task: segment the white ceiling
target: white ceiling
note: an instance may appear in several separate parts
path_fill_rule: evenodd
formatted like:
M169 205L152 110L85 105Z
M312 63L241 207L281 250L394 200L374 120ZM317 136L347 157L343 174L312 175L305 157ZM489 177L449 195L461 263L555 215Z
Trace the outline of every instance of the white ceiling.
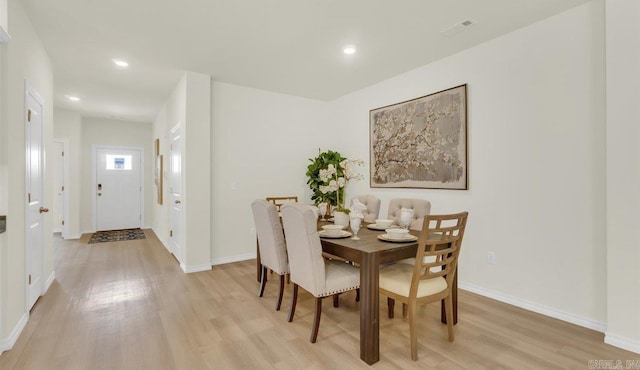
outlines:
M55 105L80 111L85 115L151 122L185 70L209 74L214 80L321 100L333 99L510 32L591 0L258 0L22 0L32 21L50 56L54 67ZM449 37L441 35L439 31L469 18L476 22L469 29ZM128 69L117 69L112 62L112 58L123 58L131 64ZM341 53L346 44L356 44L358 52L350 57ZM78 95L82 100L77 103L67 101L65 95Z

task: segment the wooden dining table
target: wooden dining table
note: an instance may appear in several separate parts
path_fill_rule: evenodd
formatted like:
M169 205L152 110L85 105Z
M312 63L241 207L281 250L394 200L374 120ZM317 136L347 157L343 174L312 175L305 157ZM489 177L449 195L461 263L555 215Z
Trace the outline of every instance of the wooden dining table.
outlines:
M416 256L418 242L389 242L378 239L378 235L384 234L384 231L367 229L368 224L364 224L358 233L359 240L354 240L350 238L321 238L323 251L346 260L358 263L360 268L360 358L365 362L370 365L379 361L379 321L380 317L379 292L379 269L381 265ZM454 324L457 323L457 270L456 270L452 294L453 302ZM444 308L444 301L441 305L441 322L446 323ZM418 236L420 232L411 230L411 234ZM444 244L441 248L447 248Z
M389 242L378 239L378 235L384 234L384 230L374 230L367 228L369 224L363 223L358 233L359 240L354 240L349 237L345 238L320 238L323 251L330 254L358 264L360 268L360 359L370 365L379 361L379 320L380 316L379 293L379 269L381 265L398 261L416 256L418 242ZM457 269L453 281L452 293L454 325L457 323ZM260 272L259 245L257 245L257 278L260 282ZM443 299L441 303L441 322L446 324L446 318ZM419 236L419 231L410 230L411 235ZM319 222L318 229L329 223L327 222ZM443 249L449 245L442 245Z

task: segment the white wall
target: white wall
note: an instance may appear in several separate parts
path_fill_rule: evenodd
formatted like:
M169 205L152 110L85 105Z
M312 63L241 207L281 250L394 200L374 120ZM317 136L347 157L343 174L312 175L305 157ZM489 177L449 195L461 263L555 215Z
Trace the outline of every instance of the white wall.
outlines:
M382 215L386 214L388 201L396 197L416 197L431 200L433 214L469 210L470 216L460 263L460 282L463 287L547 313L602 330L606 319L605 218L605 155L604 32L602 3L597 0L478 46L344 97L332 104L332 120L342 131L339 149L345 155L369 159L369 110L421 96L466 83L468 87L468 129L469 191L415 189L369 189L368 180L349 183L348 196L359 193L370 193L382 198ZM496 265L487 264L487 251L496 252Z
M211 101L210 96L211 76L190 72L186 72L163 107L153 124L153 135L161 139L160 150L165 159L164 172L164 204L155 206L157 221L154 225L154 229L165 246L169 248L170 192L169 172L170 162L169 131L176 126L180 125L182 156L182 228L180 244L182 249L182 255L176 257L180 262L181 268L186 272L208 271L211 267L211 231L210 227L211 205L211 158L210 153Z
M306 167L309 163L308 159L317 155L319 145L323 150L336 149L335 142L339 140L341 127L327 120L328 103L223 83L215 82L212 89L212 197L211 206L212 254L213 264L217 264L255 257L256 248L255 235L251 233L254 226L250 205L253 200L270 196L297 195L302 202L310 202L310 192L306 184Z
M92 181L92 145L96 144L103 145L138 147L144 147L144 227L150 227L154 222L153 204L156 200L155 189L153 182L153 150L152 127L150 123L144 123L95 118L83 117L81 132L81 178L80 182L81 196L81 229L83 233L93 232L93 213L92 198L95 194Z
M637 89L640 84L640 2L633 0L607 0L606 4L607 84L607 219L607 328L605 342L640 353L640 237L637 223L640 210L640 151L639 147L640 131L639 122L640 112Z
M8 23L7 0L0 0L0 42L7 39L8 37Z
M69 167L68 171L69 175L67 188L65 188L69 201L69 214L65 216L65 225L68 225L69 231L68 239L78 239L81 235L80 223L81 203L81 180L82 176L81 171L82 125L82 119L79 113L65 109L54 107L54 137L68 139L69 141L69 148L65 155L68 159Z
M183 249L187 271L199 271L211 269L211 254L210 250L211 240L211 153L210 133L211 129L211 76L187 72L185 76L186 82L186 119L181 131L183 135L182 149L183 203L183 214L182 233L187 247Z
M0 64L2 68L2 118L0 122L4 155L2 166L6 165L6 194L0 194L7 197L7 232L4 236L1 259L2 263L0 279L2 283L0 300L2 307L0 346L1 351L12 345L26 321L28 314L25 309L25 208L26 204L25 183L25 133L24 122L25 80L28 80L44 99L44 131L45 157L52 141L53 111L53 78L52 67L48 56L25 13L19 0L8 0L12 40L2 46L2 60ZM50 282L53 276L52 239L50 236L52 228L50 217L44 216L44 259L43 278ZM53 198L52 181L45 171L44 189L50 189L43 196L43 205L48 206Z
M170 142L169 131L177 125L184 125L186 118L186 79L184 78L178 82L172 93L154 121L152 129L154 139L159 137L160 141L160 152L163 156L163 178L164 182L163 191L163 206L154 201L154 220L153 229L155 233L164 245L169 248L170 215L169 211L170 191L169 173L170 169Z

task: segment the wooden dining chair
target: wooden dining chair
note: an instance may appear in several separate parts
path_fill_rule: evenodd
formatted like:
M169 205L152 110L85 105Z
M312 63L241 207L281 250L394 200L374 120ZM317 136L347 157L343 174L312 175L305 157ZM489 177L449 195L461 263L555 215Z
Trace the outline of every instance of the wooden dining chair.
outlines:
M456 214L442 215L432 215L425 217L419 239L415 262L413 266L401 263L391 265L380 269L379 280L380 293L388 297L389 318L393 318L393 312L395 300L400 301L408 307L412 361L417 359L416 306L433 302L444 301L449 341L453 341L454 337L453 328L453 313L452 288L461 245L468 216L468 211Z
M282 206L282 216L285 236L287 241L287 251L291 271L290 278L293 285L292 301L288 321L293 321L297 301L298 287L300 286L315 297L315 310L314 321L310 341L315 344L317 338L322 308L322 298L353 290L359 289L360 283L360 276L359 269L343 262L323 259L321 242L317 230L317 215L312 208L306 205L297 203L289 203Z
M283 230L278 213L277 207L269 201L259 199L252 202L252 208L258 241L260 246L259 250L261 269L260 280L259 297L262 297L264 292L267 281L267 269L271 269L274 272L280 275L280 282L278 300L276 306L276 310L280 310L284 290L285 276L289 274L289 266Z
M266 197L266 200L272 202L277 208L278 212L280 212L281 208L282 205L288 203L292 203L290 202L297 203L298 201L298 197L296 196L285 196L281 197Z
M399 224L401 209L404 208L409 208L414 210L414 219L408 228L415 230L421 230L424 217L430 215L431 204L428 200L408 198L398 198L392 199L389 203L388 214L388 219L393 219L395 224Z

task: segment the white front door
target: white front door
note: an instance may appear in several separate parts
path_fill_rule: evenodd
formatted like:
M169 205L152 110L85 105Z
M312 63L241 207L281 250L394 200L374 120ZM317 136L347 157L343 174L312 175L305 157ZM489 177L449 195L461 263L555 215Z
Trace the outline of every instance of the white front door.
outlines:
M25 253L27 289L27 310L31 309L43 291L42 269L43 265L43 214L49 210L43 206L43 183L44 163L43 140L43 101L38 94L27 84L26 91L25 107L26 145L26 186L27 198L26 221L26 246Z
M171 209L170 214L170 239L171 251L179 262L183 263L181 234L182 214L182 184L181 159L182 161L180 127L176 126L170 133L170 205Z
M142 219L142 151L138 149L96 148L96 178L95 183L96 231L128 229L141 227Z
M52 212L53 224L53 233L59 232L63 234L64 216L64 162L63 158L64 154L64 144L61 142L54 142L52 145L52 151L51 155L52 159L52 167L54 195Z

